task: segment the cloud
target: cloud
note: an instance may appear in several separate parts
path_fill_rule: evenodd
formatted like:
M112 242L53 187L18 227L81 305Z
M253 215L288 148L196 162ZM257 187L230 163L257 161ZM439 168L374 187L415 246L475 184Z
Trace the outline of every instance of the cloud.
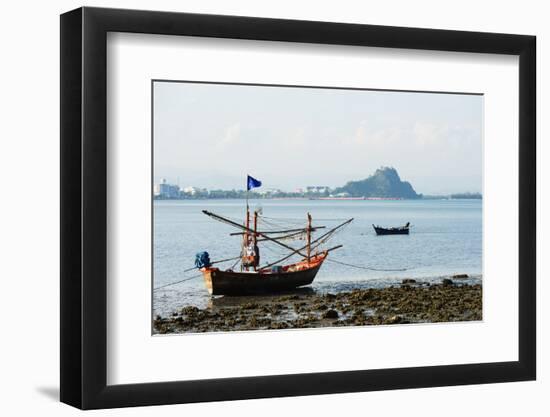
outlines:
M297 127L292 129L287 133L284 134L284 137L282 142L287 150L300 150L308 146L309 139L310 141L309 129L305 127Z
M393 126L394 127L389 127L378 130L369 135L368 141L371 146L380 147L392 147L396 144L403 141L403 139L406 135L406 131L401 127Z
M376 149L385 147L385 149L398 143L406 137L406 130L399 126L391 126L382 128L374 129L369 121L363 118L359 123L354 132L349 139L342 142L353 145L361 149Z
M241 127L240 123L236 123L226 127L223 135L217 144L219 148L223 149L237 145L241 143L242 136L241 135Z
M361 120L358 126L352 139L352 143L354 143L358 145L362 145L366 143L368 130L368 124L367 120Z
M470 152L473 149L480 147L480 132L471 127L460 125L439 124L420 122L416 122L413 128L413 132L415 145L422 148L443 149L450 151Z
M447 142L448 133L449 129L448 126L444 126L431 123L420 122L416 122L413 127L413 132L415 144L418 146L425 147L438 146L446 142Z

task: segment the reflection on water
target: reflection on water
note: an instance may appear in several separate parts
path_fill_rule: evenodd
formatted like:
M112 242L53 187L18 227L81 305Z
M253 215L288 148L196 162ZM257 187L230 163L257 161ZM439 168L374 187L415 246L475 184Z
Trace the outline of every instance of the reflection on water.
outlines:
M207 305L207 307L212 308L233 307L241 305L244 303L253 301L258 302L268 302L277 297L286 296L299 295L301 296L314 295L317 291L310 286L277 293L276 295L262 294L251 296L214 296L209 298Z

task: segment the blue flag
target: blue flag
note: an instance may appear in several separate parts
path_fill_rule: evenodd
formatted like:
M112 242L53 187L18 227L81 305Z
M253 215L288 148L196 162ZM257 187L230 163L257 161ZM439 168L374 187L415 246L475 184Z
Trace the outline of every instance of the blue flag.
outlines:
M247 190L251 190L250 189L259 187L262 185L261 181L257 180L249 175L247 177Z

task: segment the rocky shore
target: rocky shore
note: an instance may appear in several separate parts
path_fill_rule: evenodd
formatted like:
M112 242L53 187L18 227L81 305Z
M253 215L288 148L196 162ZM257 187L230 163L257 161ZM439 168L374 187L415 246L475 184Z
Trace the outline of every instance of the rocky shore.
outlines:
M482 319L482 285L478 284L472 285L459 283L462 276L455 276L456 279L444 279L439 283L428 283L405 278L400 285L383 288L360 289L334 294L319 294L308 288L301 289L291 294L274 296L230 297L214 298L208 308L202 309L188 305L168 317L155 316L153 323L154 334L213 332L212 331L285 329L292 328L311 328L339 326L386 325L400 324L469 321L478 321Z

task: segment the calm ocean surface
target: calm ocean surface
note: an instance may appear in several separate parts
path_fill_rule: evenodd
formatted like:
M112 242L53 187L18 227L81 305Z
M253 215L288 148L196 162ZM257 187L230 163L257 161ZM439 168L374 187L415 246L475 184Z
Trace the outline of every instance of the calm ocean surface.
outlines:
M480 282L482 271L482 200L399 200L395 201L343 200L339 201L315 200L250 200L251 208L261 207L265 218L286 219L300 227L306 224L306 212L310 212L313 218L313 225L327 225L325 231L352 216L355 220L328 243L328 247L340 244L345 246L331 253L328 259L379 269L406 269L406 271L378 271L353 268L325 261L311 287L316 291L336 291L393 285L408 277L439 281L441 277L461 273L469 274L472 278L465 282ZM239 256L241 237L228 235L237 230L231 226L220 223L204 215L201 210L205 209L242 222L245 214L244 200L174 200L154 202L154 288L197 275L197 271L183 272L194 265L195 254L200 251L208 251L212 260L216 260ZM201 277L153 292L154 313L165 315L186 305L205 307L210 299ZM409 221L413 225L410 236L376 236L371 225L394 226L403 225ZM278 259L286 254L285 250L265 245L261 248L261 264ZM228 268L233 264L229 262L218 266ZM293 257L284 263L298 259Z

